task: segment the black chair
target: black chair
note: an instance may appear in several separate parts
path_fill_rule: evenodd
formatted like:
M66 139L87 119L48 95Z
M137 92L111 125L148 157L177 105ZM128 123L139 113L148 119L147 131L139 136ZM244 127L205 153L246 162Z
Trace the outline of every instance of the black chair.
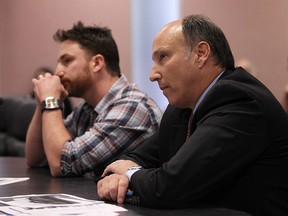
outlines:
M25 156L25 140L28 127L34 113L36 105L36 101L29 96L3 96L3 103L0 107L0 155L5 156Z

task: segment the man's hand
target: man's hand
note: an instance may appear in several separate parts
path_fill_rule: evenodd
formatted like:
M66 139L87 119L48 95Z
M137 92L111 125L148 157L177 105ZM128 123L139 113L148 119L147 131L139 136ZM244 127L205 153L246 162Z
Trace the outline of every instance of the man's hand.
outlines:
M34 78L32 81L34 85L34 89L35 95L39 101L40 102L44 100L45 100L45 98L49 96L53 96L60 99L62 102L63 98L64 98L68 96L68 93L64 88L59 77L55 75L51 75L50 73L46 73L43 75L39 75L38 78Z
M114 162L107 166L102 175L103 176L104 176L108 175L112 173L121 175L125 175L128 169L129 168L134 166L138 166L139 165L134 162L129 160L118 160Z
M129 184L129 180L127 176L126 175L128 168L139 165L134 162L129 160L118 160L114 162L107 166L102 175L102 177L107 176L101 180L97 183L97 186L98 194L101 199L110 200L120 203L123 203L128 189Z
M120 204L124 202L127 190L129 185L129 181L128 177L124 174L125 175L114 174L112 174L108 176L98 182L97 185L97 189L99 197L104 200L109 200L117 202Z

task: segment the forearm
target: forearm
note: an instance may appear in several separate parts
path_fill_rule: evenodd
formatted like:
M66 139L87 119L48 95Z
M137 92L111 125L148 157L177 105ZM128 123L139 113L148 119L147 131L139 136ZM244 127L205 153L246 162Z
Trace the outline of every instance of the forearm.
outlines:
M172 205L176 207L189 206L196 204L200 201L206 199L209 193L216 192L222 188L225 182L230 182L256 158L263 152L265 140L265 131L257 130L235 133L235 128L229 127L222 127L220 120L216 121L214 117L207 124L199 126L192 136L187 140L170 160L157 167L149 169L143 169L133 174L130 183L131 188L141 199L141 204L151 206L167 208ZM215 122L219 123L219 127L216 125L211 126ZM264 123L260 120L258 124L259 125ZM255 119L253 124L257 125ZM246 123L243 128L247 128ZM250 123L253 121L245 121Z
M25 153L26 161L27 165L31 167L35 167L39 165L45 158L45 154L43 146L42 135L42 127L41 112L39 106L37 106L33 117L27 131L25 149Z
M60 172L60 168L61 152L63 148L64 143L69 140L71 140L71 137L65 126L63 122L61 109L58 110L46 111L43 112L42 117L42 124L43 142L44 148L49 165L52 176L58 176Z
M37 144L37 142L41 143L41 149L37 148L40 152L39 158L45 154L49 164L50 169L52 176L58 176L60 169L60 157L62 148L65 142L66 141L71 139L69 134L66 129L63 122L62 112L59 105L57 99L68 96L68 92L64 88L59 77L47 73L38 79L32 79L32 83L34 84L34 90L38 103L33 124L31 126L30 137L28 137L27 141L32 143ZM40 107L40 103L45 102L45 110L41 114ZM33 145L31 145L27 150L33 151L34 155L38 152L29 148ZM38 136L35 132L39 132ZM54 104L56 109L53 109ZM41 132L42 130L42 134L40 137Z

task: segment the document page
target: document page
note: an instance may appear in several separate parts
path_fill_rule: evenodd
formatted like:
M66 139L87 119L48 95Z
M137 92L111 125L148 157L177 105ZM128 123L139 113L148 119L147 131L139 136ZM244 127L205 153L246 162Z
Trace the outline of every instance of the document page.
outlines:
M11 184L14 183L28 180L29 178L29 177L13 178L8 178L4 177L6 178L1 177L0 180L0 186L3 185Z
M67 215L95 215L116 216L119 212L126 211L126 209L112 204L108 204L102 201L91 200L67 194L33 194L31 195L23 195L7 197L0 197L0 215L15 215L19 216L32 215L40 215L42 214L46 216L53 215Z

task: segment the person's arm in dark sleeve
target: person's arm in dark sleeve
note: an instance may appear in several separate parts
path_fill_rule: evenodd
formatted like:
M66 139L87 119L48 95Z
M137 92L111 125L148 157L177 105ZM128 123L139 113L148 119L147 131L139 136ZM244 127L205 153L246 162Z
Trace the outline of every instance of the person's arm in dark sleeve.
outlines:
M120 159L133 161L138 164L145 168L158 167L159 167L159 157L158 132L157 132L142 143L139 147L127 154L120 157Z
M251 163L263 153L266 133L263 128L264 120L263 114L259 108L259 104L250 98L237 102L234 97L235 103L229 103L229 98L223 103L219 103L219 106L207 113L202 118L197 120L198 127L190 137L173 157L159 168L143 169L136 172L132 175L130 183L131 190L139 197L141 205L156 207L175 208L196 205L221 191L224 186L237 179L240 172L246 172ZM197 114L193 116L197 118Z

